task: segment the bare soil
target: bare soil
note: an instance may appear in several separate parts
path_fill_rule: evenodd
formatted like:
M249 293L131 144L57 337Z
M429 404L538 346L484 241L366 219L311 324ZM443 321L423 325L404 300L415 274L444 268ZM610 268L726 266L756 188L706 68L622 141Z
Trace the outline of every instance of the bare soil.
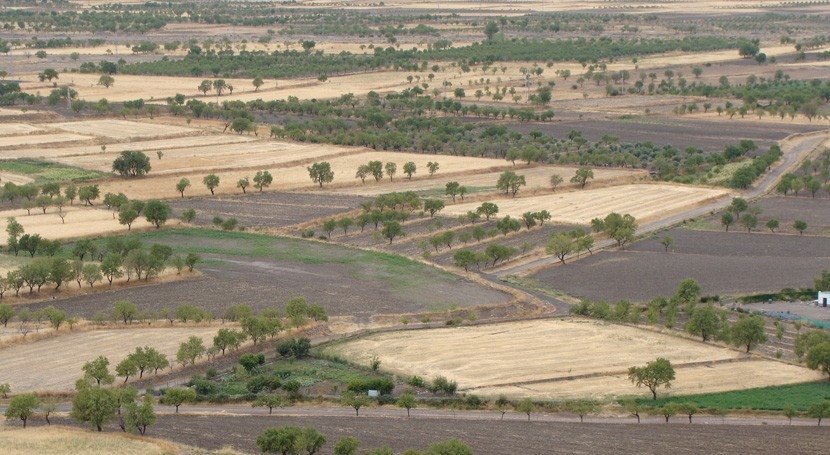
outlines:
M641 241L622 251L605 251L564 266L549 267L533 274L532 278L551 288L562 290L576 297L613 302L622 299L645 301L660 296L671 296L682 279L694 277L700 284L704 295L736 295L812 286L812 280L827 264L830 257L830 245L823 237L736 232L710 232L676 229L668 232L675 240L674 252L666 253L658 238Z

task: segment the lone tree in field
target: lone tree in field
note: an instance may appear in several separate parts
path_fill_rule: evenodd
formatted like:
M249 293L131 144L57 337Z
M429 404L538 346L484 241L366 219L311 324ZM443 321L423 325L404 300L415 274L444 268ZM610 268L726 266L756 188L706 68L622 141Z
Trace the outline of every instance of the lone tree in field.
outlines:
M359 416L359 409L369 404L370 400L367 396L356 394L350 391L342 393L341 401L344 405L349 406L355 409L356 416Z
M104 74L99 77L97 84L106 87L104 88L108 88L114 85L115 80L111 75L107 74Z
M151 167L149 157L142 152L138 151L124 151L112 162L112 170L122 176L131 177L142 176L150 172Z
M515 411L525 413L527 416L529 422L530 420L531 413L535 410L535 406L533 402L530 398L526 398L518 402L517 406Z
M23 423L23 428L26 428L28 419L33 415L35 410L40 404L40 399L36 393L29 393L18 395L11 399L4 413L7 420L15 420L20 419Z
M269 171L258 171L253 178L254 186L257 189L261 192L263 191L263 188L270 186L273 181L273 177Z
M149 200L144 207L144 212L146 220L152 224L158 229L162 225L168 220L172 212L171 207L167 204L158 200Z
M764 329L764 319L760 316L749 316L742 318L735 322L731 328L730 338L733 344L739 347L746 346L747 353L755 346L768 340Z
M427 163L427 165L428 171L431 178L438 170L440 166L438 162L433 162L431 161Z
M806 222L802 220L795 220L793 225L794 229L798 231L800 235L803 235L804 231L806 231L808 226Z
M307 168L310 178L322 188L324 183L328 184L332 182L334 177L334 171L332 170L329 162L320 162L318 163L314 163L309 167Z
M562 176L558 174L555 174L550 177L550 184L554 193L558 185L563 183L564 180Z
M167 388L162 398L163 405L164 404L175 406L175 412L178 413L179 408L183 403L195 401L197 397L197 394L195 390L188 388Z
M217 175L213 174L209 174L203 178L203 182L205 186L209 189L212 195L214 195L214 189L219 186L220 179Z
M675 371L669 360L662 357L648 363L642 367L630 367L628 371L628 377L637 387L646 386L651 392L655 401L657 398L657 388L662 385L666 388L670 388L672 382L675 378Z
M510 193L514 198L522 185L526 185L526 179L524 175L518 175L512 171L505 171L500 176L496 185L497 189L504 191L506 193Z
M480 215L484 215L488 222L490 217L498 213L499 209L495 203L488 202L484 202L476 209L476 213Z
M581 188L585 187L589 180L594 178L593 170L589 167L581 167L577 169L575 175L570 179L571 183L579 184Z
M237 184L237 188L243 189L242 190L244 195L245 193L246 195L246 188L250 185L250 181L247 176L243 178L238 180Z
M409 392L406 392L400 396L397 402L397 405L402 408L405 408L407 412L407 417L410 417L410 410L417 407L417 403L413 394Z
M185 197L184 196L184 191L191 185L189 179L185 178L182 178L176 185L176 190L181 193L181 198Z

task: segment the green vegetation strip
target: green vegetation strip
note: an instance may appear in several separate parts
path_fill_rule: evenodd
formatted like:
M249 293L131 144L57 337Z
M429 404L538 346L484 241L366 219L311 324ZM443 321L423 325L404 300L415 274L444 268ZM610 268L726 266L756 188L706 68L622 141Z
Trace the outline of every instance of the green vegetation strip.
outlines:
M787 404L800 411L805 411L814 403L826 399L830 399L830 381L808 383L783 386L776 386L727 392L680 396L657 400L641 399L637 401L643 404L659 406L671 403L681 403L692 402L702 408L727 410L734 409L757 410L783 410Z
M80 181L96 179L108 176L110 174L50 162L26 159L17 159L19 160L0 161L0 170L16 174L26 175L34 178L34 183L39 184L57 182Z

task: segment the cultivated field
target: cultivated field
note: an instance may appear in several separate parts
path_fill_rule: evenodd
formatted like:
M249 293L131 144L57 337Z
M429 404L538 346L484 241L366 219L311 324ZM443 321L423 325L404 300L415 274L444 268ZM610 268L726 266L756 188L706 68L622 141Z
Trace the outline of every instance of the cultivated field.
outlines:
M644 364L659 356L667 358L678 368L678 384L687 392L720 391L782 383L793 383L820 379L819 375L809 370L772 361L742 362L702 366L696 364L741 359L745 357L740 352L632 327L605 323L592 320L570 319L510 323L446 329L384 333L333 346L328 350L363 365L375 356L382 360L384 368L401 375L417 375L427 378L442 375L458 382L460 388L489 396L508 392L514 396L574 397L637 394L642 393L627 380L625 372L629 366ZM684 378L687 363L699 370ZM741 382L735 382L735 376L741 376ZM764 372L775 372L772 378Z
M212 344L212 337L219 328L217 324L211 327L134 328L93 330L72 333L31 343L16 345L0 349L0 364L5 365L0 375L0 383L9 383L15 392L38 391L68 391L74 389L74 382L83 375L82 368L84 363L102 355L109 359L111 369L138 346L150 346L167 355L169 361L174 364L179 344L191 336L200 336L208 346Z
M71 427L56 426L42 427L35 430L25 429L9 424L0 424L0 436L3 441L3 453L9 455L32 455L74 453L82 453L88 455L109 455L115 453L126 455L169 455L177 452L174 445L165 441L143 438L119 432L98 433Z
M522 213L529 211L547 210L551 212L554 222L589 224L591 219L605 216L612 212L632 214L641 223L687 209L725 196L729 193L725 190L666 184L639 184L592 189L588 185L586 190L554 193L536 196L511 198L507 197L494 201L499 207L499 216L509 215L513 217L521 217ZM444 215L462 215L475 210L480 203L470 203L450 205L444 209Z
M480 305L495 305L513 301L512 295L474 283L438 269L395 256L290 238L192 229L149 231L141 236L145 244L158 243L171 245L176 253L197 252L206 260L197 267L202 275L191 279L160 283L149 281L147 285L40 303L32 306L33 310L52 304L72 314L91 319L96 311L110 311L116 300L131 300L141 309L156 311L184 304L191 304L222 313L231 304L246 304L259 311L268 308L282 309L287 299L302 295L311 303L321 304L329 315L353 316L357 322L365 323L380 315L436 311Z
M89 120L77 122L53 123L47 126L75 133L101 136L118 139L169 136L196 133L197 129L165 125L110 119L105 120Z
M256 438L265 428L288 425L311 426L325 435L328 442L319 454L332 455L335 442L348 435L361 440L360 450L374 449L386 445L398 454L410 448L422 450L432 443L454 438L464 440L476 455L497 455L512 454L541 455L582 453L603 454L629 453L635 443L639 453L658 454L676 451L680 448L686 453L711 453L713 446L720 453L737 455L768 452L800 454L821 453L826 447L826 432L813 427L799 426L763 426L757 425L735 426L673 424L682 421L678 416L671 425L622 425L615 423L579 424L576 416L572 422L528 422L521 419L499 421L499 413L483 413L481 420L457 419L435 419L418 416L418 409L412 410L412 418L396 418L371 416L372 409L362 408L360 417L298 417L290 415L234 416L218 415L202 416L188 415L160 415L157 426L150 429L150 435L208 449L217 449L228 445L252 453L257 453Z
M42 131L42 129L28 124L16 123L7 123L5 124L0 124L0 136L27 134Z
M64 221L59 217L57 208L50 207L45 214L38 208L31 209L31 216L23 209L0 211L0 225L5 226L9 217L15 217L28 234L38 234L47 239L68 239L127 231L127 227L120 224L117 218L113 218L113 212L102 208L75 205L73 206L64 206L62 211L65 215ZM153 226L143 217L138 217L132 225L133 230Z
M676 229L668 232L675 240L674 252L666 253L658 239L643 240L622 251L605 251L565 265L549 267L530 276L547 287L560 290L577 297L614 302L621 299L644 301L660 296L672 296L682 278L693 278L700 283L704 295L735 295L811 286L813 278L826 268L830 254L830 245L824 237L732 232L713 232Z

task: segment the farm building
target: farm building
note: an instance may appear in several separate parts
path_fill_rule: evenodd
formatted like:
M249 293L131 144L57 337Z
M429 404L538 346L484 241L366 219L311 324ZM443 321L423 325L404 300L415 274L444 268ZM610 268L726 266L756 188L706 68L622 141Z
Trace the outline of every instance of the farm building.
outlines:
M817 304L820 306L826 307L830 306L830 291L819 291L818 293Z

